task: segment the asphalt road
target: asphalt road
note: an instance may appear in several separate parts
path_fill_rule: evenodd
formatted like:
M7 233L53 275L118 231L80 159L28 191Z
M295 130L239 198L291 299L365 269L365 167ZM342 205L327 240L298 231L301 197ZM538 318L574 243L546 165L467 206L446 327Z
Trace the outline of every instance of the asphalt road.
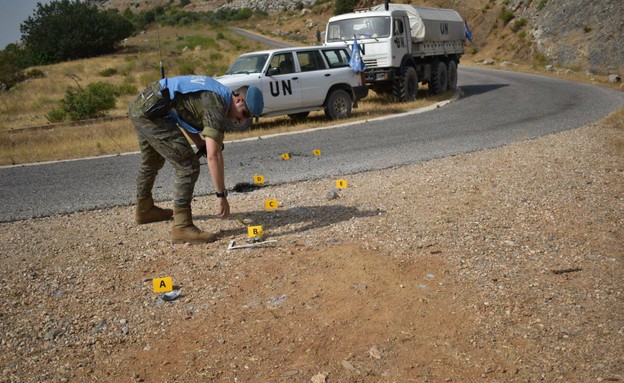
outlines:
M252 182L255 174L264 174L267 184L280 184L325 177L344 177L352 173L404 165L505 145L514 142L581 127L595 121L624 106L624 94L600 87L526 74L477 68L460 68L459 85L465 94L459 100L434 110L378 120L299 133L227 143L225 151L226 185L229 189L239 182ZM139 153L117 156L33 165L0 168L0 222L133 204L135 200L135 179L139 161ZM156 200L169 200L172 194L173 170L167 163L159 175L154 192ZM196 195L205 195L213 192L206 165L202 167L202 174L196 186ZM291 152L291 161L281 160L280 153ZM314 148L323 152L319 158L312 155Z

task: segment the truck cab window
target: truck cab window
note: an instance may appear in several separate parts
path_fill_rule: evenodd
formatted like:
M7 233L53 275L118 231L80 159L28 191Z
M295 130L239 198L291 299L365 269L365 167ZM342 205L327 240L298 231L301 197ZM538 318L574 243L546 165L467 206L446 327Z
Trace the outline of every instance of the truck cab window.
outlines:
M394 22L394 35L402 35L404 32L404 28L403 21L399 19L395 19Z

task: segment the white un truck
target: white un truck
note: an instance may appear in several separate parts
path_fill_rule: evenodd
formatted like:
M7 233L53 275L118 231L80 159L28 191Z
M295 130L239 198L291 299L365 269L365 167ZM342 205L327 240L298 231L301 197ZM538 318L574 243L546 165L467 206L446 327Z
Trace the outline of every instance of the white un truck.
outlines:
M466 35L466 26L459 14L453 10L401 4L391 4L386 0L384 4L361 11L336 16L329 19L325 37L325 45L352 45L356 38L363 61L366 66L365 73L368 87L378 93L393 94L399 101L408 101L416 98L418 90L418 83L427 84L432 93L439 94L449 89L455 89L457 85L457 67L464 50Z

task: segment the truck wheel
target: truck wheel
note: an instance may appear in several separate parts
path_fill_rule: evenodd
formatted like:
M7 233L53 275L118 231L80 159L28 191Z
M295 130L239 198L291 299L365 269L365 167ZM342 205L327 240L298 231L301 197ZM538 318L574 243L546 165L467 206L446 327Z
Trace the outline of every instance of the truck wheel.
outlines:
M429 86L431 93L436 94L440 94L444 93L447 89L448 85L448 77L447 68L444 62L438 61L433 64L431 79Z
M448 64L448 88L453 91L456 90L457 86L458 77L457 72L457 65L455 61L454 60L450 60Z
M350 117L352 108L352 100L350 96L346 91L341 89L337 89L332 92L329 97L326 103L325 108L325 113L326 117L332 120L341 119Z
M401 102L412 101L417 98L418 90L418 79L417 74L414 68L410 66L411 67L407 67L404 77L402 79L395 82L393 92L394 96Z
M304 120L308 116L310 112L299 112L301 113L288 114L288 116L291 120L296 121L300 121Z

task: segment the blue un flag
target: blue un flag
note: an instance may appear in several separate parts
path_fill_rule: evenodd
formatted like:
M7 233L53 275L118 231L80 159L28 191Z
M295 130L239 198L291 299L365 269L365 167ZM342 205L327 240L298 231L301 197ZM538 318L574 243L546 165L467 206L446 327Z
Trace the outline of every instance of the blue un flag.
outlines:
M472 43L473 41L472 34L470 30L466 21L465 22L465 34L467 39Z
M349 64L352 69L357 72L362 72L366 69L366 65L365 65L361 56L358 43L356 38L354 34L354 43L353 43L351 59L350 58Z

